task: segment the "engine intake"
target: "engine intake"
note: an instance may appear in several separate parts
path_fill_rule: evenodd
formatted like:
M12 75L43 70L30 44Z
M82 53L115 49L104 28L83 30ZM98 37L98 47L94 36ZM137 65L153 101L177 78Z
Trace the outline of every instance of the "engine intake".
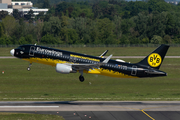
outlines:
M69 74L71 72L76 72L74 71L73 70L71 65L60 64L56 64L56 72L64 74Z

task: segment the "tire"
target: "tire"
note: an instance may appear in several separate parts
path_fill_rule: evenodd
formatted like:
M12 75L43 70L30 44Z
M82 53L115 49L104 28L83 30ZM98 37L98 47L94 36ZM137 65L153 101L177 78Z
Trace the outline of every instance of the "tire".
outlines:
M31 70L29 66L27 69L29 72Z
M83 82L84 80L84 78L81 74L79 77L80 82Z

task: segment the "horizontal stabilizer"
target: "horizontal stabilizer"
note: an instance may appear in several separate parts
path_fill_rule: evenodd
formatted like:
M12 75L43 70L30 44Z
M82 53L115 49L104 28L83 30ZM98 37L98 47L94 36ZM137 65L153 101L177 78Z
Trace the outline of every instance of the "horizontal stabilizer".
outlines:
M161 75L166 74L166 73L159 71L144 71L148 74L157 74Z
M108 51L107 49L106 51L102 53L99 57L103 58L106 54Z

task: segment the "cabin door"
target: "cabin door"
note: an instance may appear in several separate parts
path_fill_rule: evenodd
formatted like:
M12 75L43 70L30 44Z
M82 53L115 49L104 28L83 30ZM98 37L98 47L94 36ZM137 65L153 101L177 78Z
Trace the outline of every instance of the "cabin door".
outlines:
M131 75L135 76L137 73L137 66L132 66L132 70Z
M32 46L30 48L29 54L30 56L34 56L34 52L35 48L36 47Z

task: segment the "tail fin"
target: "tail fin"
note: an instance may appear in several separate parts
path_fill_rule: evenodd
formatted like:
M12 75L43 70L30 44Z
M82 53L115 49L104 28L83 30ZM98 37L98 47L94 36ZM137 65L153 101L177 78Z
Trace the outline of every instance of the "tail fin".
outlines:
M137 64L139 64L152 67L153 68L159 69L161 65L166 54L169 47L169 45L165 45L163 44L160 46L146 57L141 61Z

